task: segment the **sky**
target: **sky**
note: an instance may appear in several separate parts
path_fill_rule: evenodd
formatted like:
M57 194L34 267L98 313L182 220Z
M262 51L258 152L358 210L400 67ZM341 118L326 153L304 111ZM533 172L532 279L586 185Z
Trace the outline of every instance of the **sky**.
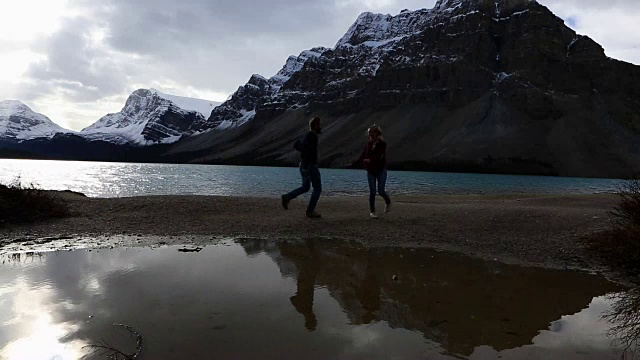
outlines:
M432 8L436 0L123 0L0 0L0 100L17 99L66 128L79 130L91 124L107 113L119 111L130 93L139 88L154 88L166 93L222 102L255 73L270 77L282 67L288 56L316 46L332 47L363 11L397 14L404 9ZM589 36L604 47L608 56L640 65L640 0L539 0L579 33Z

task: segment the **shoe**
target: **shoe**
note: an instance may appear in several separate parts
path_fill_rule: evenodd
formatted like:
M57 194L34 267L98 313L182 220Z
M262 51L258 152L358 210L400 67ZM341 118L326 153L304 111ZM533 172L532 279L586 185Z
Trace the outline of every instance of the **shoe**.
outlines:
M286 195L282 195L281 197L281 201L282 207L286 210L288 210L288 206L290 201L291 201Z
M377 214L375 212L371 212L370 215L371 219L377 219L379 218Z
M313 212L307 212L306 215L307 218L316 219L323 217L315 211Z
M391 207L392 207L391 203L389 203L385 205L385 209L384 212L386 213L390 213L391 211Z

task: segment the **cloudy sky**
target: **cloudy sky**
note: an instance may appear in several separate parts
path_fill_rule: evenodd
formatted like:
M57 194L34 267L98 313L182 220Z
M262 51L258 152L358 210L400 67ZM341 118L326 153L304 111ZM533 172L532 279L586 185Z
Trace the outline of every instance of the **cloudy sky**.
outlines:
M403 9L432 8L436 0L126 0L0 0L0 100L17 98L62 126L77 130L89 125L108 112L118 112L129 94L137 88L154 88L172 94L222 101L255 72L269 77L278 71L288 56L316 46L332 47L362 11L397 14ZM640 65L640 0L540 0L579 33L588 35L604 46L609 56Z

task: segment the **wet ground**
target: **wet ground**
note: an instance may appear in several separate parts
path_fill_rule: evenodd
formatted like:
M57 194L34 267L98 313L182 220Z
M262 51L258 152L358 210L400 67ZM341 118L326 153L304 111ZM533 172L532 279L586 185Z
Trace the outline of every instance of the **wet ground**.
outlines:
M530 268L468 258L460 255L423 249L367 248L341 241L319 239L294 241L247 240L200 247L165 246L43 252L33 251L0 255L0 359L105 359L116 351L131 355L142 349L139 359L434 359L462 358L479 359L619 359L621 344L607 334L616 324L601 318L612 312L620 314L616 321L635 317L639 302L623 288L598 276L580 272ZM632 330L622 327L617 334L628 340Z

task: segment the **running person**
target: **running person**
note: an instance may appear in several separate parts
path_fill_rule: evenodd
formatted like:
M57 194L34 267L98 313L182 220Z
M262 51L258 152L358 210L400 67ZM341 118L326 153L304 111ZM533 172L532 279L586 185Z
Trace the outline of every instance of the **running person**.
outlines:
M321 218L321 215L314 211L322 191L321 178L318 166L318 136L321 132L321 125L320 118L316 117L309 121L309 131L302 141L297 142L295 148L301 152L301 160L299 167L303 185L299 188L281 196L281 203L286 211L290 201L307 192L308 192L313 185L313 190L306 212L307 218Z
M378 218L375 205L376 197L376 192L383 197L385 204L385 213L391 212L391 201L385 189L387 177L386 146L387 145L382 136L382 132L380 127L376 125L372 125L367 131L368 141L358 161L362 162L367 173L369 192L370 218L374 219Z

